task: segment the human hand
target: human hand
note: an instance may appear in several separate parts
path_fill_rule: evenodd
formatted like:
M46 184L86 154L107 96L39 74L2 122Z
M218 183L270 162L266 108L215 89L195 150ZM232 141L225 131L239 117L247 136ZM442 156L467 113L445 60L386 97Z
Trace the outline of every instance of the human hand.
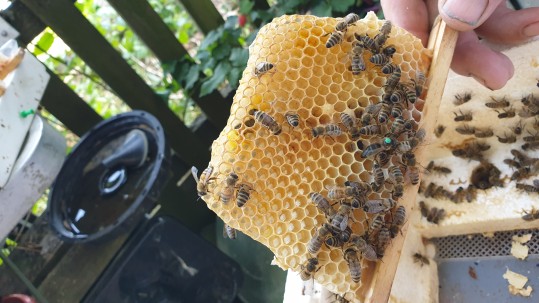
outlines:
M481 42L478 37L492 42L508 44L516 44L524 42L539 34L539 7L530 8L516 11L507 8L504 0L385 0L381 0L382 8L386 19L390 20L395 24L406 29L421 39L424 45L426 45L431 27L435 17L439 14L448 25L460 32L452 62L450 67L458 74L470 76L488 88L494 90L502 88L513 75L514 67L509 58L501 53L493 50Z

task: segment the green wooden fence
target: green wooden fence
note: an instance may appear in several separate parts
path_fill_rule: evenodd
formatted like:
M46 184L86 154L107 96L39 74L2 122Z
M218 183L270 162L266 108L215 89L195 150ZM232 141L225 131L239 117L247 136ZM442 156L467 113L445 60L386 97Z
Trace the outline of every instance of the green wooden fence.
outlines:
M168 142L174 152L172 163L174 175L173 179L161 195L162 213L177 217L194 230L198 230L213 220L213 216L202 203L196 201L195 183L190 177L179 185L175 182L186 176L193 165L203 168L209 161L209 147L227 121L231 101L216 91L201 98L193 98L206 117L194 126L187 128L154 91L134 70L74 5L73 0L14 0L8 9L0 12L0 16L20 32L18 43L24 47L48 26L90 67L94 70L123 101L133 109L144 110L156 116L164 127ZM26 250L12 252L10 258L20 265L21 270L38 288L49 302L79 302L129 235L125 234L109 242L83 245L74 245L58 242L52 245L53 250L46 255ZM162 63L180 59L189 54L146 0L107 0L111 5ZM53 72L48 70L51 77L41 102L44 107L74 133L80 136L103 119ZM224 20L210 0L185 0L180 2L204 34L223 24ZM33 237L51 236L44 218L38 218L35 229L22 239L20 243L36 241ZM6 283L12 278L3 267L0 271L0 284L3 292L24 291L19 283ZM267 7L265 0L256 0L257 6ZM198 92L194 92L192 96L199 96Z

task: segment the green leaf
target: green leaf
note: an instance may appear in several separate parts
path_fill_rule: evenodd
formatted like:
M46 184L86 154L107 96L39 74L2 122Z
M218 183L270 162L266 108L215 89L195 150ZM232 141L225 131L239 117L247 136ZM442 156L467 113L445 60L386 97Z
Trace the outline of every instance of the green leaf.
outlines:
M236 16L229 16L226 20L224 25L224 29L226 30L230 30L236 28L238 24L238 17Z
M319 4L312 8L311 13L316 16L321 17L326 17L331 16L332 7L325 1L321 1Z
M161 65L164 73L167 74L169 73L172 74L176 68L178 63L178 60L172 60L174 61L163 62Z
M215 60L219 61L225 58L229 57L231 51L231 47L232 48L230 44L220 44L222 45L218 45L213 51L212 54L215 59Z
M38 55L48 51L49 49L52 45L54 41L54 36L52 33L48 32L44 32L43 34L37 43L37 47L35 48L34 55Z
M159 90L155 92L157 96L161 98L164 102L168 102L171 92L171 91L167 89L162 89L164 90Z
M212 92L221 85L225 79L231 68L230 63L226 62L220 62L214 71L213 75L202 83L200 93L200 97L204 96Z
M343 13L347 12L350 6L355 5L353 4L357 1L355 0L332 0L331 3L332 10L336 12Z
M212 57L205 61L202 61L200 65L201 70L203 70L205 74L207 69L214 69L216 62L215 58Z
M185 44L189 42L189 35L187 31L186 30L184 31L180 31L179 38L179 42L183 44Z
M199 47L199 49L206 49L211 45L216 42L217 42L218 39L220 39L223 33L223 28L221 27L208 33L207 35L201 43Z
M227 79L232 89L238 88L239 80L242 74L243 68L232 68L228 74L227 77Z
M189 90L192 88L194 84L198 81L200 73L200 66L198 65L192 65L185 77L185 85L184 89Z
M231 52L229 59L230 63L231 62L232 66L238 67L242 67L244 68L247 63L248 57L248 49L242 48L233 48Z
M246 0L240 0L239 5L239 13L242 14L247 14L251 11L254 6L254 1Z

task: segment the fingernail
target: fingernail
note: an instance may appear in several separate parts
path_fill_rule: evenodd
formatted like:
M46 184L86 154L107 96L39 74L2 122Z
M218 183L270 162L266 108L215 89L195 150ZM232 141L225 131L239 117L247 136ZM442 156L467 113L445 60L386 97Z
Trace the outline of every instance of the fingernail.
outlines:
M471 77L482 85L489 89L489 90L493 91L493 89L492 89L486 85L486 81L483 79L474 75L475 74L470 74L469 76Z
M476 0L472 1L452 0L447 0L443 7L445 14L451 18L467 24L473 26L477 24L480 18L487 7L488 3L488 0Z
M533 37L539 35L539 22L535 22L537 23L533 23L527 26L523 29L523 34L528 37Z

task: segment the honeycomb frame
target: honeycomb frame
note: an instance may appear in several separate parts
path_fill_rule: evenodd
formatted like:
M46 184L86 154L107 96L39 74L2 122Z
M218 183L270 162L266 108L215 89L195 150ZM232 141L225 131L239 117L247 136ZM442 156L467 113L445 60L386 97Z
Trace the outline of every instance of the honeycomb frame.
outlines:
M307 250L307 244L319 226L328 221L324 215L309 199L309 193L318 192L327 197L328 187L343 184L347 181L371 181L372 159L361 157L361 149L347 134L335 137L323 136L313 138L312 127L339 122L342 111L358 119L368 105L380 102L387 77L365 55L366 70L355 76L348 70L354 33L365 34L374 37L384 22L370 12L366 17L348 29L343 42L331 48L325 46L328 36L342 18L323 18L293 15L280 17L262 28L249 50L250 56L232 104L230 117L226 126L212 146L212 156L209 166L213 167L212 182L208 183L208 194L202 198L207 204L225 223L267 246L275 255L275 263L284 269L292 269L298 272L310 256ZM377 273L375 263L362 260L363 271L361 281L357 284L351 281L349 270L341 249L323 245L317 256L321 264L313 277L335 293L346 294L347 298L357 300L365 295ZM397 49L392 61L399 65L402 71L401 82L415 79L417 70L426 74L432 54L422 46L421 41L404 30L394 26L386 43L395 45ZM240 209L233 200L224 205L219 197L225 186L223 180L232 172L239 176L238 184L247 183L253 188L246 204ZM253 110L266 112L281 126L282 130L277 136L257 122L252 114ZM372 215L356 209L353 213L351 227L355 234L363 234ZM406 115L417 123L421 120L424 101L420 99L415 103L410 105ZM262 75L255 75L255 67L262 62L272 63L275 67ZM301 123L296 127L287 124L285 116L289 112L297 113ZM404 198L416 190L416 186L406 186ZM387 198L390 187L383 194L369 198ZM372 143L372 139L361 137L366 145Z

